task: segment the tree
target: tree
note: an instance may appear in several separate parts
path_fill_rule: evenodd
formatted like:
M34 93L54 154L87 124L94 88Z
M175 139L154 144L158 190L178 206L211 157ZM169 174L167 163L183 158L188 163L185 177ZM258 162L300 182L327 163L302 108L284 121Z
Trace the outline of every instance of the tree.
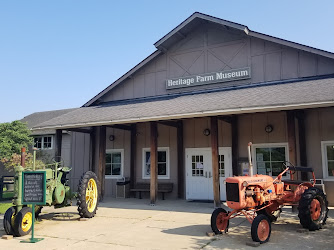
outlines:
M19 121L14 121L10 123L1 123L0 126L0 160L9 159L11 158L13 154L20 154L22 146L28 149L28 147L33 145L33 138L29 135L31 134L26 124Z

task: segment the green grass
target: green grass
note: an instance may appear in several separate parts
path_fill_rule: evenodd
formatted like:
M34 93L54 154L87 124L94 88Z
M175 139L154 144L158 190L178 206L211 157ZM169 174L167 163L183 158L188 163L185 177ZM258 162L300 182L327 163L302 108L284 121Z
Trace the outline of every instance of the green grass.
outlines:
M0 214L4 214L8 208L12 206L12 203L10 202L6 202L8 203L0 203Z

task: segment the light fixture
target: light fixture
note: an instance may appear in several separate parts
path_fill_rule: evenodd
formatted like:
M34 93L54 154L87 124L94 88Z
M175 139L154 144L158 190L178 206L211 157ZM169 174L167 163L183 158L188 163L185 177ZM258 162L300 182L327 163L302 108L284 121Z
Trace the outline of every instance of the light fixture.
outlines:
M265 131L268 133L271 133L273 130L273 126L272 125L268 125L265 127Z
M204 129L203 132L203 133L205 136L209 136L210 134L210 129L206 128L208 129Z
M114 141L115 140L115 136L114 135L110 135L109 138L110 141Z

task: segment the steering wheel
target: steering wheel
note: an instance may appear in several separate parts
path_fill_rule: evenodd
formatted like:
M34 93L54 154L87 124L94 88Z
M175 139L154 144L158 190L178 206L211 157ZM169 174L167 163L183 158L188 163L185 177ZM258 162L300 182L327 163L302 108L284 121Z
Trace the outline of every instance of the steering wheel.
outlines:
M59 163L58 166L58 168L62 166L63 168L65 166L64 161L64 159L62 157L58 156L54 157L50 160L54 163Z
M286 162L283 162L282 166L283 170L286 170L288 168L292 171L291 174L295 174L296 170L295 171L295 166L290 162L288 161L284 161Z

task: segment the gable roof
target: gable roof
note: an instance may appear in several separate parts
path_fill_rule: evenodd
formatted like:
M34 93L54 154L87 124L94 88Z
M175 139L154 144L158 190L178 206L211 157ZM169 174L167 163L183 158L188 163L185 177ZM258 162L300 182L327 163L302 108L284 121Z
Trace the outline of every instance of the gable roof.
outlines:
M215 17L198 12L195 12L178 26L168 33L153 45L158 49L150 55L126 73L83 105L84 108L90 106L105 94L115 87L123 81L132 75L141 68L162 53L163 53L174 44L179 41L185 38L185 36L201 23L204 22L210 22L218 24L242 31L247 35L253 37L265 40L308 52L334 59L334 53L315 48L297 43L267 35L257 32L250 30L247 26Z
M302 79L289 80L278 82L272 82L265 84L251 84L247 86L242 86L197 93L189 93L151 98L150 100L142 101L131 101L98 105L100 106L83 107L35 126L32 130L47 129L65 129L69 128L131 123L150 121L166 120L199 117L236 114L287 110L334 106L334 75L324 77L317 77Z
M26 123L27 123L28 128L30 129L36 126L37 125L59 116L63 115L70 112L74 110L76 110L76 108L71 108L73 109L67 109L48 111L40 112L36 112L24 117L24 118L19 121ZM55 134L55 130L51 129L52 130L48 129L47 130L33 131L31 135L51 134Z

